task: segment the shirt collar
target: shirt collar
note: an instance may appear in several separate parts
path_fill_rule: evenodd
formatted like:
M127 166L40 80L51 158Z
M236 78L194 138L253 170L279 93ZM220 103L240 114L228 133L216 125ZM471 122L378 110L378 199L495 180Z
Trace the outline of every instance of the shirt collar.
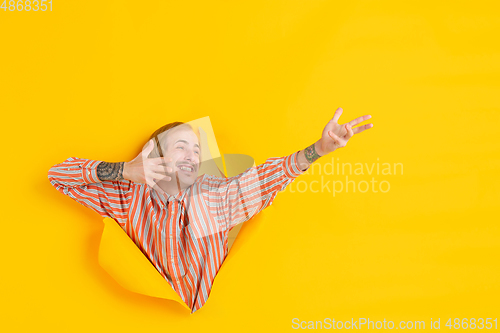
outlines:
M178 201L182 201L188 196L191 191L193 186L204 177L201 176L196 179L194 183L188 187L184 189L183 189L176 194L175 195L171 195L165 192L161 193L151 188L150 189L151 191L155 193L156 197L162 202L165 204L168 202L171 202L176 200ZM143 185L146 186L148 185Z
M186 195L186 194L190 189L192 185L180 191L176 194L175 195L171 195L165 192L162 193L157 191L153 189L153 190L156 194L160 200L161 200L165 203L170 201L179 200L177 201L182 201Z

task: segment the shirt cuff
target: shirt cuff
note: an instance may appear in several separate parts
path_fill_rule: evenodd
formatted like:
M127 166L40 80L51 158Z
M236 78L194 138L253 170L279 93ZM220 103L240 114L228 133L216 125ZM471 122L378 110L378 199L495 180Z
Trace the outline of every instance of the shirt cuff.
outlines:
M310 167L308 166L305 170L301 170L298 163L298 155L299 151L285 157L283 162L284 164L284 171L285 175L289 178L295 178L304 173Z
M103 161L95 160L88 160L81 165L82 171L82 177L85 183L91 184L93 183L97 183L101 182L97 175L97 165Z

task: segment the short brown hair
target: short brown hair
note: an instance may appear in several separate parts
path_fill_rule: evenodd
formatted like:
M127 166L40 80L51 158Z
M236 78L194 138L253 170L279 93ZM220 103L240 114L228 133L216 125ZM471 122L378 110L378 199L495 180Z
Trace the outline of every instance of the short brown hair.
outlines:
M148 140L154 139L155 147L151 153L151 154L156 155L160 157L164 157L162 151L159 139L158 140L159 135L171 129L180 125L187 125L194 131L197 136L199 140L200 138L199 132L197 133L198 130L195 131L192 126L188 123L180 122L176 121L178 122L173 122L165 125L159 128L154 132L152 134ZM152 153L156 151L156 153Z

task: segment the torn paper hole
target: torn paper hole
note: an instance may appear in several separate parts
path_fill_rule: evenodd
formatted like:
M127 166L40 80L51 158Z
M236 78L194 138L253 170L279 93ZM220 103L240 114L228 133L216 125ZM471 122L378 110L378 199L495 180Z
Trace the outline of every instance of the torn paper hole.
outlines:
M123 287L131 291L149 296L173 300L179 303L189 310L191 305L187 304L171 286L172 281L168 281L157 269L150 259L127 234L125 230L114 220L110 218L104 218L104 229L99 250L99 264ZM205 174L220 177L233 177L256 165L250 156L239 154L226 154L222 160L210 122L209 117L205 117L188 123L194 128L199 130L200 137L201 153L199 175ZM228 235L227 246L229 252L243 224L242 222L231 227ZM206 231L197 234L197 238L210 236L210 232ZM151 157L159 156L158 152L153 151ZM170 275L166 274L170 280Z

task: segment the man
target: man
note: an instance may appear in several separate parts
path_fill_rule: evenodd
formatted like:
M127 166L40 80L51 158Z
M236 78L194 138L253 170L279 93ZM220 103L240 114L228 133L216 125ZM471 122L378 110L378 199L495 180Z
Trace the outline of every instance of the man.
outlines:
M351 128L372 116L365 115L342 125L337 124L343 109L338 108L333 117L324 128L320 139L306 148L281 158L269 158L262 164L248 169L239 175L229 178L198 174L201 154L199 136L188 124L178 122L169 124L156 131L138 156L131 161L114 163L72 157L50 169L47 177L57 190L99 213L101 216L115 219L194 313L205 304L209 296L213 282L228 252L227 245L229 231L237 224L247 221L272 203L277 193L281 191L320 157L344 146L352 136L372 127L372 123Z

